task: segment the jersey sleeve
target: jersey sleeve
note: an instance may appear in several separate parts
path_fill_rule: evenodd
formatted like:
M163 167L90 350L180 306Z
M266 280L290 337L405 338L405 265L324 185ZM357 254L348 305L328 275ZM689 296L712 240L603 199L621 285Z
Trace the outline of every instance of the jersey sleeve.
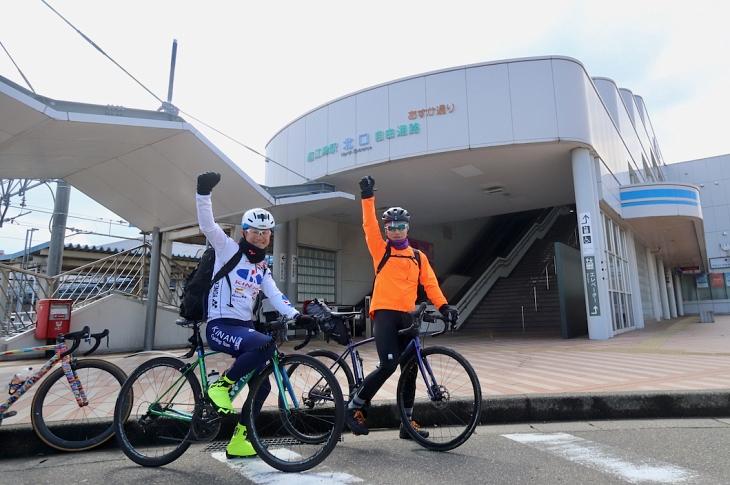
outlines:
M385 251L386 243L383 239L380 232L380 227L376 216L375 207L375 197L362 199L363 222L363 226L367 246L373 260L374 269L376 269L375 265L379 263L383 256Z
M419 282L423 285L428 297L435 306L439 308L443 305L448 303L439 286L437 278L433 270L427 257L421 251L421 259L422 265L419 277Z
M267 270L265 274L261 285L261 289L267 297L269 301L280 314L285 315L290 318L294 318L299 313L293 306L286 296L279 290L274 281L272 276L271 271Z
M214 220L212 209L212 201L210 195L204 195L196 194L196 200L197 214L199 227L208 240L210 244L219 255L223 252L228 240L230 239L220 226Z

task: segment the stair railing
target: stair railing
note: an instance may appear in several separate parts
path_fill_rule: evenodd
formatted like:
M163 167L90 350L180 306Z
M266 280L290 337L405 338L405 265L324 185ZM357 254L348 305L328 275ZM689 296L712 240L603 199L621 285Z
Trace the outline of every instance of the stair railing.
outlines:
M519 262L535 240L544 236L559 216L569 213L569 209L563 206L553 208L543 221L534 224L526 234L515 246L505 258L500 257L495 260L465 294L456 305L460 313L459 323L456 328L458 330L476 308L489 290L499 278L508 276Z
M534 283L532 288L528 294L523 300L522 304L520 305L521 311L522 324L522 328L523 334L525 331L525 321L524 314L525 300L532 295L534 303L534 308L536 313L538 311L537 296L537 285ZM548 262L537 278L538 283L540 279L545 273L546 290L550 290L550 273L549 268L552 263L553 267L553 274L556 274L556 261L555 256L553 254L552 261ZM536 278L529 278L528 281L532 281Z

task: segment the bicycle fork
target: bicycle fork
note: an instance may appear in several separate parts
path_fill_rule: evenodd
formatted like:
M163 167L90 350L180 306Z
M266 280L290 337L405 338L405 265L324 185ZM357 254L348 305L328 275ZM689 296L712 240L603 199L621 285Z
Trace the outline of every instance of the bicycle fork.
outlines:
M443 387L438 384L426 357L422 356L420 346L416 345L415 348L416 361L419 367L422 376L426 385L430 399L433 401L442 401L448 397L447 392Z
M67 356L62 358L61 364L72 391L79 407L83 407L89 404L87 396L79 379L77 373L72 366L70 357Z
M272 358L272 364L279 393L283 402L286 412L290 412L292 407L296 408L300 407L287 373L281 371L279 364L278 356L275 354ZM286 397L287 392L291 398L292 404L290 407L289 401ZM286 390L283 388L286 387Z

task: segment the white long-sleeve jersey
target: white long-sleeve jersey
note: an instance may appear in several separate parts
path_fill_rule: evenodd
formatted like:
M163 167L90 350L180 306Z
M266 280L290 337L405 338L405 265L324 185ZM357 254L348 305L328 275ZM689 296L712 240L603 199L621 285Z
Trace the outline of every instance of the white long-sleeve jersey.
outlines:
M208 319L227 318L249 321L253 318L253 307L259 290L263 291L278 312L292 319L299 313L281 291L277 288L270 271L266 267L265 262L254 264L249 261L244 253L239 263L228 275L231 285L224 276L214 284L208 296ZM213 275L217 273L239 250L239 244L225 234L221 227L215 222L212 211L211 195L197 195L196 202L199 227L215 251L216 256Z

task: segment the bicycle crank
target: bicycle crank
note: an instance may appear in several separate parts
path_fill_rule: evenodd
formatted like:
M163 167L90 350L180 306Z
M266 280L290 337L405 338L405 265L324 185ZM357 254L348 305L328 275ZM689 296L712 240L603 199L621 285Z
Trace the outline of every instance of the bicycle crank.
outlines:
M207 403L196 407L191 425L191 430L194 437L201 442L207 442L212 441L216 437L220 430L222 422L222 418L215 410L212 405Z

